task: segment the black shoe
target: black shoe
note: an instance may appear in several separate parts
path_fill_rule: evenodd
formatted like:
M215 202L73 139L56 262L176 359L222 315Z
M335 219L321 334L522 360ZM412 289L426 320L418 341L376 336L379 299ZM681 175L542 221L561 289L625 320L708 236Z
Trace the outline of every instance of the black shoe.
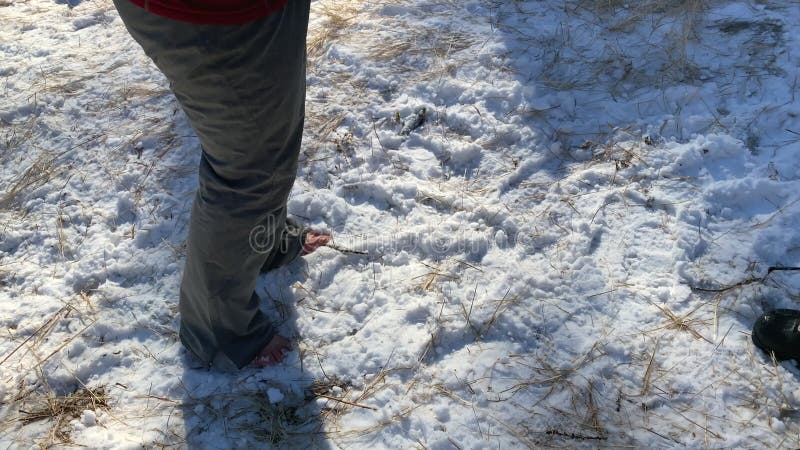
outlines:
M777 360L784 360L791 359L800 360L800 311L789 309L777 309L764 314L755 322L751 336L754 344L768 354L774 353Z

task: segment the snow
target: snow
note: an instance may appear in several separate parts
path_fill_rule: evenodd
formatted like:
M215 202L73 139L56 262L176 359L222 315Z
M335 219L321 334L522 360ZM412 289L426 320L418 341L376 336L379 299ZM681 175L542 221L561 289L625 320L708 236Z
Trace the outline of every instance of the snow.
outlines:
M284 398L284 397L282 393L279 389L273 388L269 388L267 391L267 395L270 403L276 403L281 402Z
M0 341L0 442L10 448L70 444L96 448L354 448L725 447L800 447L798 368L788 362L775 364L752 345L748 334L756 318L767 309L798 306L800 285L794 272L768 269L800 266L800 163L800 110L796 81L800 72L800 5L769 0L702 2L461 1L397 0L390 2L315 0L312 5L306 136L289 213L314 226L333 231L338 250L326 249L261 278L258 288L264 309L297 344L282 365L228 375L205 370L183 350L177 338L177 295L183 263L189 209L197 182L198 142L163 78L128 35L111 4L103 1L0 0L0 323L5 335ZM63 416L31 421L27 415L42 399L65 398L83 387L106 393L109 407L84 405Z

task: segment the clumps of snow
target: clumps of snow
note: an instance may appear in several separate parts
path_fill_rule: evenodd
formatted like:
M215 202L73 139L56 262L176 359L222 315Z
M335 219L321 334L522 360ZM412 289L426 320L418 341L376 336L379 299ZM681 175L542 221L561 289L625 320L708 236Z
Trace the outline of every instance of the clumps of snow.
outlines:
M94 411L90 410L84 410L81 415L80 421L84 426L89 427L94 427L97 423L97 417Z
M97 448L185 446L202 448L261 447L427 448L632 446L637 447L775 446L797 442L798 369L787 363L776 366L749 343L749 327L764 309L796 306L800 283L789 268L800 266L797 101L794 92L800 41L791 31L800 25L789 5L729 0L690 11L651 2L515 2L492 5L476 0L445 4L427 0L401 0L390 5L322 0L313 3L306 143L288 212L315 227L333 232L335 245L262 277L257 288L264 310L297 345L282 365L230 374L211 372L183 349L177 336L177 305L189 213L197 181L198 143L162 78L130 38L108 3L76 2L70 10L46 0L33 0L0 7L0 50L5 100L0 107L0 299L0 321L9 338L0 344L1 412L17 425L25 399L105 386L109 411L79 404L63 423L51 418L5 429L0 441L11 446L52 445L71 443Z
M278 389L276 388L268 388L267 392L267 396L269 400L270 403L277 403L281 402L284 398L284 394Z

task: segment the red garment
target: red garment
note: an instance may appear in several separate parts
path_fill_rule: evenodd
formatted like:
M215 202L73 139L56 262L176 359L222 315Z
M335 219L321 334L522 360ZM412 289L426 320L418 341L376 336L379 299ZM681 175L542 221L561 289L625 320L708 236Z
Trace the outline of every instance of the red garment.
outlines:
M264 18L273 12L283 7L289 0L130 0L136 5L143 8L152 13L165 17L185 22L200 24L223 25L233 25L242 24Z

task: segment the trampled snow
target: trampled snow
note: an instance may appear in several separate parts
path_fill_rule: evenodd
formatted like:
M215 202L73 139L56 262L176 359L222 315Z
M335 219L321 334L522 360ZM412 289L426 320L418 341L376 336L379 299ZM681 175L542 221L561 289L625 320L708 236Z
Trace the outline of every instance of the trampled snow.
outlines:
M285 363L224 375L204 368L184 351L177 338L177 297L184 257L189 209L197 182L198 142L162 76L126 32L110 1L0 0L0 324L0 403L3 416L0 442L11 448L72 445L93 448L502 448L585 447L795 448L800 446L800 372L792 362L776 363L754 347L748 334L756 318L769 308L798 308L800 267L800 100L800 3L775 1L663 2L477 0L313 1L309 41L307 124L301 163L288 211L302 222L334 232L335 245L264 276L258 283L264 309L296 344Z

